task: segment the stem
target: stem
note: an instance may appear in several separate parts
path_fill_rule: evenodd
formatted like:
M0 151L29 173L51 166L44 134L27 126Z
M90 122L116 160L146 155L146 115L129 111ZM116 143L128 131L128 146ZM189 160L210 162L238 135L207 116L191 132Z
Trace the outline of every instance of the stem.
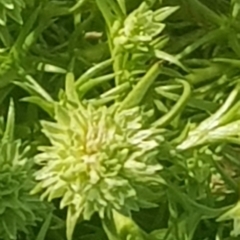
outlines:
M188 100L191 94L191 86L187 81L179 80L178 80L183 86L183 93L179 100L178 101L173 107L170 111L161 118L155 122L153 124L154 127L163 127L170 123L181 111L187 103Z
M86 71L83 75L76 80L75 84L78 89L80 86L81 85L88 81L90 79L97 74L103 70L111 65L113 61L111 60L113 59L109 59L107 60L106 60L102 62L97 64L91 68Z
M227 68L227 66L225 66L222 64L212 64L211 66L204 68L193 70L192 73L186 75L184 78L188 80L191 84L195 85L198 84L203 83L214 78L222 75L223 73Z
M90 90L96 86L108 81L112 80L112 79L117 75L113 73L111 74L105 75L97 78L91 79L82 85L80 87L78 90L80 95L80 99L81 98Z
M239 92L239 86L233 89L235 90L232 91L227 99L223 105L219 108L217 112L212 115L212 116L204 121L199 125L198 130L210 130L218 126L220 122L221 118L228 110L231 106L235 100Z
M160 62L156 62L143 77L136 85L132 91L128 94L126 98L122 103L118 111L131 108L136 106L139 105L146 93L161 71L160 65L162 64Z
M185 57L194 51L198 48L206 43L208 43L208 44L213 41L216 41L216 39L222 38L224 37L225 39L226 35L226 30L221 28L219 28L210 32L198 40L196 41L192 44L188 46L180 53L176 55L176 58L179 60Z
M3 140L8 141L12 141L14 137L14 130L15 118L14 103L12 98L10 101L8 113L7 120L6 128L4 133Z

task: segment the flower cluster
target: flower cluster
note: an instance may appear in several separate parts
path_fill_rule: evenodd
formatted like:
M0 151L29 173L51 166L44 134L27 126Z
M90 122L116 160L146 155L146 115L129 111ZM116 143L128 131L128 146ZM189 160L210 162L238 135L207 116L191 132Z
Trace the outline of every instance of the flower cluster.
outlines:
M130 14L128 16L125 20L123 26L119 31L115 38L114 42L116 46L121 46L128 49L135 48L143 51L147 51L149 45L155 37L161 33L166 25L157 20L157 13L147 8L149 7L144 2L141 6Z
M162 168L156 160L156 156L158 153L158 140L155 129L143 129L143 115L139 107L119 112L116 104L111 107L104 106L96 108L89 104L84 104L79 101L64 101L55 104L55 122L42 121L43 132L49 140L51 144L50 146L43 146L38 149L42 152L36 156L36 162L43 166L36 174L36 178L39 182L32 193L38 192L43 190L42 198L48 197L49 202L55 198L61 198L60 208L68 207L67 225L68 237L70 239L76 222L80 215L85 219L89 219L94 212L98 212L101 217L113 209L124 211L127 213L132 210L136 210L140 207L149 207L153 205L148 200L148 196L143 194L144 190L149 191L149 187L161 183L161 178L158 172Z

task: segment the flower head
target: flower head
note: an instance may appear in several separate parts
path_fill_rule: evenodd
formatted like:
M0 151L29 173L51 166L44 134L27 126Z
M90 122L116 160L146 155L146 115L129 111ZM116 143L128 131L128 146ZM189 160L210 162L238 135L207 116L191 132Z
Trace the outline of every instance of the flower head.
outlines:
M40 147L41 153L36 156L36 161L43 167L36 173L36 179L40 181L33 192L44 190L42 197L48 197L49 201L55 198L61 198L60 208L68 207L67 226L69 239L71 238L72 232L77 220L80 215L85 219L89 219L94 212L98 212L101 217L110 210L115 209L127 212L143 207L153 206L147 199L148 196L144 196L140 193L144 188L148 189L151 184L160 184L161 180L158 171L162 168L156 161L156 156L158 152L158 144L155 132L157 130L143 128L143 116L139 107L119 112L116 104L111 107L104 106L96 108L89 104L82 104L77 98L73 99L74 93L70 94L65 100L55 104L55 122L42 121L43 131L52 145Z
M150 10L147 4L143 3L141 6L130 14L128 16L125 20L123 26L119 31L117 36L116 36L114 41L115 45L120 45L126 48L136 48L144 50L148 50L148 46L153 39L163 31L165 24L159 22L156 18L156 12Z

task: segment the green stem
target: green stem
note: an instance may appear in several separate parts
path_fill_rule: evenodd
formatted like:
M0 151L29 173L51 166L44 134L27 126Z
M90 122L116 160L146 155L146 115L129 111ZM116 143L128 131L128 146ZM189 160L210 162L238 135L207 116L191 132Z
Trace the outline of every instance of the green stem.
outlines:
M191 84L195 85L201 83L203 83L207 81L222 75L223 73L227 68L227 66L225 66L222 64L212 64L211 66L204 68L193 70L191 73L187 74L184 78L188 80Z
M201 212L202 216L206 219L214 218L218 216L228 209L230 208L228 207L224 208L226 207L215 209L217 208L211 208L207 206L200 204L191 199L188 195L177 190L177 188L173 185L169 183L167 184L168 186L169 192L173 194L175 199L181 204L186 211L191 211L193 208L198 209L199 212Z
M105 75L97 78L91 79L79 87L81 88L78 89L80 95L80 99L81 98L90 90L98 85L111 80L117 75L113 73L111 74Z
M161 72L161 67L160 69L161 64L162 63L158 62L154 64L143 77L136 85L133 89L127 96L120 106L119 111L137 106L141 102L144 97L146 93L157 77Z
M205 130L210 130L220 125L221 118L228 110L231 106L235 100L239 92L239 86L235 88L234 89L230 94L225 102L212 116L201 123L198 128L200 130L198 131ZM225 120L225 117L224 118Z
M120 240L117 234L117 232L114 222L114 218L113 220L112 213L110 218L106 216L102 220L102 225L104 230L106 234L109 239L110 240Z
M12 52L18 56L18 54L20 51L22 56L22 47L25 41L28 34L31 30L39 15L40 11L42 7L40 3L40 6L36 8L27 20L22 29L14 45L11 50L11 52ZM25 51L27 50L26 48Z
M82 75L76 80L75 84L77 88L78 88L83 84L100 72L105 69L111 65L113 61L112 59L107 59L109 60L106 60L100 63L96 64L96 65L89 69Z
M8 141L13 141L14 135L14 130L15 118L14 103L12 98L10 101L10 103L8 111L7 121L6 128L4 133L3 140Z
M113 66L114 72L118 72L122 70L123 69L124 69L123 63L124 61L124 56L123 51L122 53L120 47L116 46L113 51L113 57L114 61ZM117 76L116 75L115 81L115 85L117 86L121 84L121 80L122 74Z
M179 60L185 57L194 51L198 48L206 43L210 43L211 42L216 41L216 39L224 38L226 35L226 30L221 28L217 28L219 29L216 29L203 36L203 37L196 41L192 44L187 46L182 52L176 55L176 58Z
M122 83L122 84L117 86L102 94L100 97L104 98L107 97L116 96L125 92L130 88L130 83L128 82L124 82L126 83Z
M154 127L163 127L169 124L181 111L185 106L191 94L191 86L187 81L179 80L181 79L177 80L183 85L183 93L179 100L178 101L173 107L170 111L161 118L155 122L153 124Z

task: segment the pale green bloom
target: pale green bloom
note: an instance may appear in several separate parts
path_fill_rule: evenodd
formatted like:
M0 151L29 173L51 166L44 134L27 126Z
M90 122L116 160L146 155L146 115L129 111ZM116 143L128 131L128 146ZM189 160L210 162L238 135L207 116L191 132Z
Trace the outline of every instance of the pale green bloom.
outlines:
M147 4L143 3L140 7L127 16L124 22L123 27L119 30L117 35L114 40L114 43L116 46L119 45L125 48L131 48L136 47L143 50L143 49L148 50L149 45L152 40L164 30L165 24L161 23L157 18L157 12L150 10Z
M42 152L36 156L36 162L43 166L36 174L36 179L40 181L33 192L37 192L43 190L42 198L47 197L49 201L55 198L61 198L60 208L68 207L67 226L67 231L68 239L70 239L76 222L80 215L85 219L89 219L94 212L98 212L101 218L104 214L114 209L120 210L128 213L132 210L138 210L139 207L149 207L153 205L148 200L148 194L143 194L144 191L149 191L149 186L161 183L161 178L158 172L162 167L156 161L156 157L158 153L158 140L156 136L157 131L153 129L143 127L144 121L142 113L139 107L117 113L118 104L110 107L102 106L104 107L95 108L90 104L81 103L77 98L76 93L65 88L67 93L60 102L55 104L55 122L42 121L43 132L49 140L51 144L50 146L43 146L38 149Z

